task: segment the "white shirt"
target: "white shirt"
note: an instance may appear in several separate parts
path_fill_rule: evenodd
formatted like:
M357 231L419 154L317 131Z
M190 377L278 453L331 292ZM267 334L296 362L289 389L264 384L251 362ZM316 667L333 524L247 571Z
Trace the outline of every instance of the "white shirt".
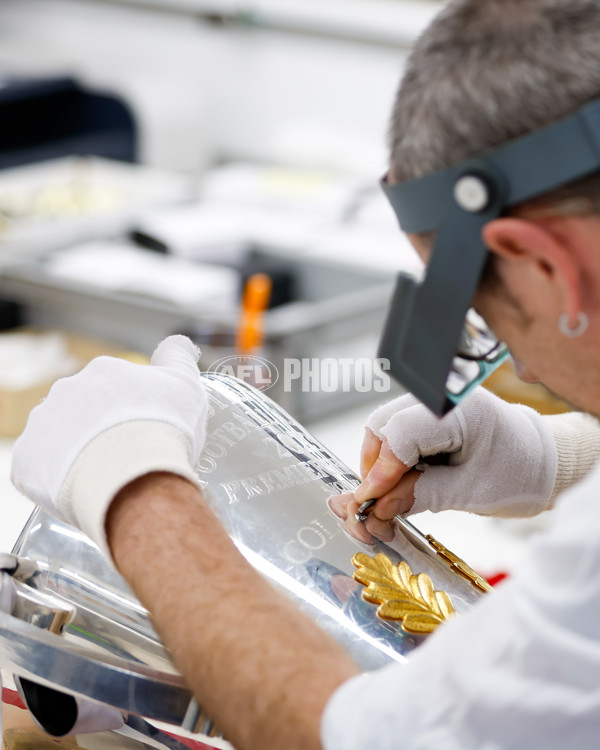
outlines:
M351 679L333 693L322 721L322 739L325 750L520 750L600 747L600 466L583 481L563 495L554 510L552 527L534 539L520 569L511 579L481 601L468 615L459 617L439 629L412 656L409 664L396 664L379 671Z

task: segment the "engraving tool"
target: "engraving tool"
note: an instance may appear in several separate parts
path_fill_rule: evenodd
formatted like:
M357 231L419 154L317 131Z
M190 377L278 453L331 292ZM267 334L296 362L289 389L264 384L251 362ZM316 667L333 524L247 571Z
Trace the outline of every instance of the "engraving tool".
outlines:
M377 501L378 498L373 498L364 502L359 506L355 515L356 521L363 522L367 520L369 513Z

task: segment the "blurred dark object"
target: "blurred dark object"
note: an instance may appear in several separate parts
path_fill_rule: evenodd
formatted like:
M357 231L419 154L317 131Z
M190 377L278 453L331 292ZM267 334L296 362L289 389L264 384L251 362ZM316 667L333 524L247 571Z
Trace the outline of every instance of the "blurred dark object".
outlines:
M66 156L93 155L133 162L137 161L137 133L133 113L119 97L88 92L70 77L56 78L17 78L6 81L0 87L0 169Z
M13 301L0 298L0 331L13 329L22 326L24 323L24 311L23 306Z
M250 251L240 269L241 278L240 283L240 298L249 278L255 274L265 274L270 277L272 284L270 301L268 307L271 309L295 301L297 297L296 282L294 270L292 266L276 258L271 258L261 254Z
M168 246L160 240L146 233L132 229L128 236L131 241L138 246L161 254L168 254L169 250Z

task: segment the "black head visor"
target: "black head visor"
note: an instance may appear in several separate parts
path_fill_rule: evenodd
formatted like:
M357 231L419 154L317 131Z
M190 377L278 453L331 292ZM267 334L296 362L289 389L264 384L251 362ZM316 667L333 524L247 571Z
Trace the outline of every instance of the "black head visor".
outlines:
M392 184L383 179L382 187L394 210L403 231L410 233L437 232L425 279L421 282L400 273L377 356L389 360L391 374L433 412L441 416L451 409L507 357L506 347L493 341L482 320L469 318L467 314L479 283L488 253L482 239L483 226L512 207L600 170L600 100L595 100L559 122L509 142L477 158L408 182Z

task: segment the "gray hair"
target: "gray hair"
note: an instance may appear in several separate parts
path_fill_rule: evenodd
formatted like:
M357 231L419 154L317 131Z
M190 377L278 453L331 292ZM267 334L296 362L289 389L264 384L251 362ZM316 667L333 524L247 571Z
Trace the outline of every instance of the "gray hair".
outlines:
M397 95L390 126L391 174L396 181L411 179L453 165L512 139L561 119L590 100L600 97L600 0L451 0L415 44Z

